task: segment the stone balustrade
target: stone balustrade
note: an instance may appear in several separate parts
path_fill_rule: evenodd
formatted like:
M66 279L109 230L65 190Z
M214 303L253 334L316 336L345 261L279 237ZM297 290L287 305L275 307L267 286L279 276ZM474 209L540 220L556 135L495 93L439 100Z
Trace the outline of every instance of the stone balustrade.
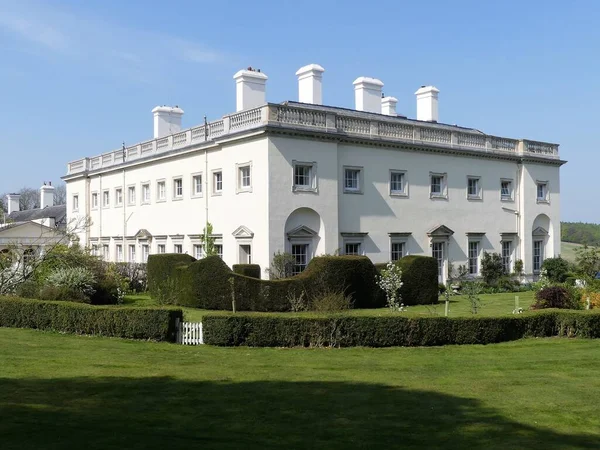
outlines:
M485 153L513 154L522 156L529 155L545 158L559 159L558 144L526 140L519 140L488 135L480 132L439 124L331 108L307 107L299 104L295 105L268 104L261 107L228 115L219 120L197 127L182 131L173 135L155 139L94 157L80 159L68 163L68 175L101 169L127 162L185 148L194 145L212 141L218 138L265 126L272 126L308 129L321 132L343 134L397 142L401 142L459 150L463 149Z

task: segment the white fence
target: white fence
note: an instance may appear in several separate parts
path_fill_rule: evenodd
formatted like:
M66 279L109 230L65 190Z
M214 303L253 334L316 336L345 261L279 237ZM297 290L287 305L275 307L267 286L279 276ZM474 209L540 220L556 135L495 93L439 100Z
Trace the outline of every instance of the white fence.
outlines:
M202 323L184 322L180 322L178 325L178 332L177 343L185 345L198 345L203 344L203 332Z

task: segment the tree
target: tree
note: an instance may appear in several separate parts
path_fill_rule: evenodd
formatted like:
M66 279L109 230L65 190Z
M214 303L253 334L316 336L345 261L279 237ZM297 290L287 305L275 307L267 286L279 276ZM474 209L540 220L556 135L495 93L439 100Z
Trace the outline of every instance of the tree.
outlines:
M207 222L206 226L203 230L202 237L204 252L205 256L211 256L218 255L217 251L215 247L215 239L212 235L213 231L213 227L211 223Z
M481 272L485 283L489 286L494 286L502 275L504 275L504 269L501 255L497 253L492 253L484 252L481 265Z
M594 277L598 271L600 267L600 250L596 248L588 246L584 244L583 247L578 248L575 250L576 256L576 263L578 271L582 274L587 276Z
M30 188L24 187L19 191L20 197L19 204L20 210L29 210L33 209L40 208L40 195L37 189Z
M274 253L272 262L270 268L265 270L268 272L270 279L280 279L292 277L294 272L294 268L296 264L296 260L294 256L288 253L282 253L279 251L276 253Z
M560 283L564 282L567 277L569 270L569 263L560 256L556 258L549 258L544 260L542 265L542 269L546 271L546 275L548 279L552 282Z
M62 205L66 204L66 184L62 183L63 184L56 185L54 191L54 205Z

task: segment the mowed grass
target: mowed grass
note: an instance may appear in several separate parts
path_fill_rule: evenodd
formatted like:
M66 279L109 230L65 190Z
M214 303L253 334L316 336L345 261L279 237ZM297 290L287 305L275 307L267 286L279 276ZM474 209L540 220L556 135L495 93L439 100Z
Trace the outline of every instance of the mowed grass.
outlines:
M515 296L519 296L519 306L526 310L534 300L534 294L531 290L527 292L495 294L484 294L479 296L481 301L477 316L496 316L511 315L515 307ZM439 303L434 305L420 305L410 306L403 313L391 312L388 308L370 309L356 309L336 314L353 315L383 316L400 314L407 317L416 316L424 317L445 316L445 305L442 298ZM471 304L466 296L450 296L448 317L472 316ZM214 311L191 308L182 308L184 312L184 321L199 322L205 314L230 315L231 311ZM129 306L155 306L156 302L147 295L131 295L126 297L125 304ZM309 316L323 315L323 313L317 314L313 312L305 312L301 313L278 313L288 316ZM244 312L244 314L258 314L263 315L272 313L258 313Z
M352 349L268 349L199 347L58 334L28 330L0 328L0 449L28 449L354 449L600 449L600 354L597 340L540 339L485 346L452 346L432 348Z
M565 242L561 242L561 257L566 260L574 263L576 259L576 250L584 245L575 243Z

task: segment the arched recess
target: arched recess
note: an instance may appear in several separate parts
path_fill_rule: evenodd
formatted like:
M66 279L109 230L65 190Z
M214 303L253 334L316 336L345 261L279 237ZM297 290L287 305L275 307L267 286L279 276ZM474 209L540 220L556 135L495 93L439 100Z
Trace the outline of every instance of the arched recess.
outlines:
M536 274L540 273L543 260L547 257L552 257L554 253L553 242L553 226L549 217L545 214L540 214L535 219L532 226L532 247L531 251L532 259L532 265L533 273Z
M292 254L295 259L296 263L294 270L294 274L302 272L306 267L309 261L317 254L324 253L325 243L323 233L324 227L320 216L314 209L303 207L295 210L288 216L285 226L285 237L286 241L285 248L286 252Z

